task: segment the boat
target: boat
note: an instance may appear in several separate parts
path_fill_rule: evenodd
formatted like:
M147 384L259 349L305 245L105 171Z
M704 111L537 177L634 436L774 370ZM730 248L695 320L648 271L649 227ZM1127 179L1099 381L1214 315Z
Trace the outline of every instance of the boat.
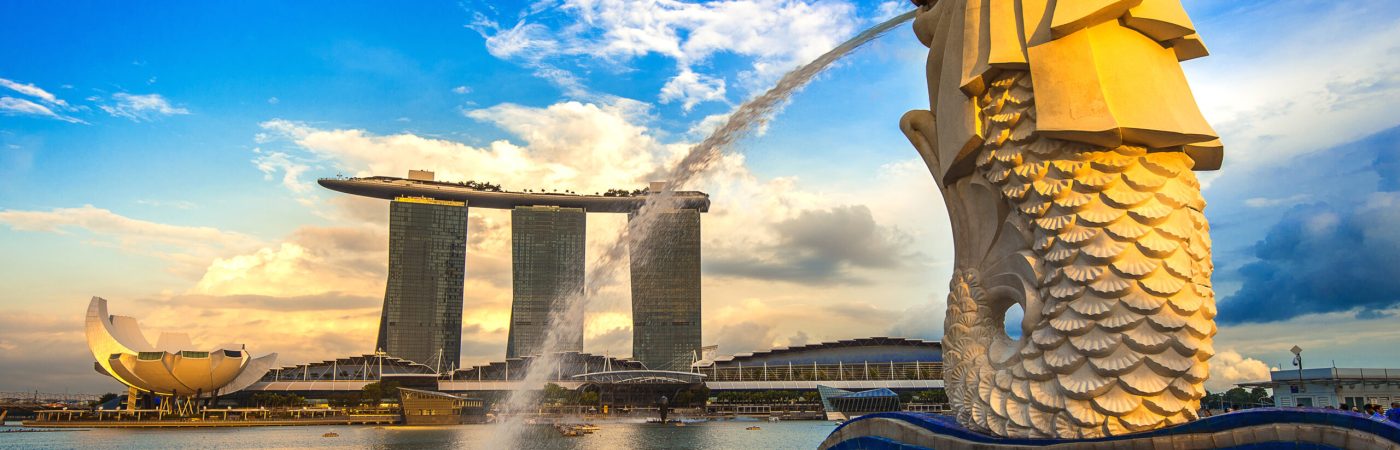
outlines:
M571 437L575 437L594 433L602 428L592 424L555 424L554 428L564 436Z
M755 430L760 430L762 429L758 426L750 426L745 429L748 430L752 431Z
M339 434L334 432L328 432L323 434L323 437L328 437L326 438L335 437L339 437Z

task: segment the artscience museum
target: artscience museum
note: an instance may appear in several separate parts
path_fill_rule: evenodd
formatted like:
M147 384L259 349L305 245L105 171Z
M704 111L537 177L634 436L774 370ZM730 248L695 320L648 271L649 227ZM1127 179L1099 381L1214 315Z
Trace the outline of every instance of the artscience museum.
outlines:
M277 358L275 353L255 358L240 344L219 345L211 349L195 347L185 333L161 333L155 344L151 344L133 317L108 314L107 300L93 296L88 309L85 328L88 345L96 361L94 369L117 380L129 387L129 399L143 399L148 406L164 409L186 407L195 399L208 399L242 390L256 382L271 369ZM128 401L128 408L135 408L140 401Z

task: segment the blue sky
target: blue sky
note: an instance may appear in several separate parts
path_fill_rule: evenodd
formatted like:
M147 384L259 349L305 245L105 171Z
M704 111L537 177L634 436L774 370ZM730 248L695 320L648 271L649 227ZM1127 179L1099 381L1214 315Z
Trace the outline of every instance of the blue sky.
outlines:
M496 181L516 190L545 187L586 191L641 186L727 112L790 69L908 5L904 2L738 0L706 3L609 0L550 2L240 2L235 4L0 2L0 48L0 240L0 330L0 367L0 389L112 389L89 370L79 324L89 296L110 298L114 313L138 316L149 329L191 329L198 343L245 342L256 352L279 351L287 364L370 351L383 287L386 205L341 196L314 186L314 178L340 173L397 175L411 168L434 169L446 177ZM1239 381L1286 361L1295 342L1343 366L1400 367L1395 324L1400 279L1393 196L1400 100L1400 4L1378 0L1269 2L1184 0L1213 56L1185 64L1200 105L1227 143L1225 169L1206 176L1222 315L1217 379ZM705 218L705 340L728 352L870 335L939 336L952 253L945 215L932 182L895 125L905 110L928 107L923 78L925 50L905 28L895 31L838 64L798 95L762 133L744 141L696 187L713 193L716 209ZM463 362L482 363L502 356L509 300L509 215L472 211ZM624 355L631 347L625 287L617 283L592 302L586 348ZM591 249L604 246L621 221L596 215L589 223ZM60 374L49 381L6 370L36 360ZM798 222L842 245L786 240ZM1309 284L1341 271L1375 283ZM1298 327L1336 331L1299 339Z

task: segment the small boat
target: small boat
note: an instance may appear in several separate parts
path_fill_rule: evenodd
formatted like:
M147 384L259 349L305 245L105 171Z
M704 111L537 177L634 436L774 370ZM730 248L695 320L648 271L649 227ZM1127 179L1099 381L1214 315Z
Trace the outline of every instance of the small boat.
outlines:
M758 426L750 426L745 429L748 430L752 431L755 430L760 430L762 429Z
M779 422L781 419L778 417L774 416L770 416L768 419L769 422Z
M682 427L687 425L683 422L677 421L678 422L674 422L674 426L681 427Z
M329 438L334 437L339 437L339 434L338 434L334 432L328 432L323 434L323 437Z

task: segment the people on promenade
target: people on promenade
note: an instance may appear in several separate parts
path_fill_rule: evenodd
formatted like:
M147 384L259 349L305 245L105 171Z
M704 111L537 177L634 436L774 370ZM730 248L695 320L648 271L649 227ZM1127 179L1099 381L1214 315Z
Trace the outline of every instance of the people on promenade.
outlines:
M1396 423L1400 423L1400 402L1392 402L1389 409L1387 410L1385 414L1388 419L1389 420Z
M1382 409L1380 405L1371 404L1367 404L1365 413L1371 420L1378 421L1386 421L1387 417L1382 414Z

